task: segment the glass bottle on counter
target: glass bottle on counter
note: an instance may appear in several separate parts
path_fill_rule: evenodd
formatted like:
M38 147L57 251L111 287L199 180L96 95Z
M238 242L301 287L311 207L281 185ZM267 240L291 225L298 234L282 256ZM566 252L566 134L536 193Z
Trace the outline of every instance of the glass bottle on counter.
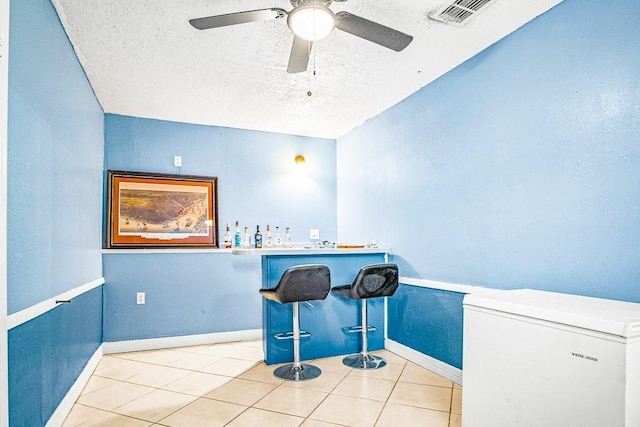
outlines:
M251 237L247 226L245 226L244 231L244 239L242 247L247 249L251 247Z
M230 224L228 222L226 225L226 229L224 237L224 247L227 248L231 248L232 245L231 240Z
M254 239L254 247L258 249L262 248L262 235L259 228L259 225L257 225L256 234L255 232Z
M291 240L290 230L288 226L285 231L285 246L286 248L290 248L292 247Z
M239 224L239 221L236 221L236 227L234 239L234 248L238 248L237 249L241 248L241 232Z
M275 246L279 248L280 247L282 247L282 239L279 231L279 227L277 226L276 226L275 239Z
M272 246L272 237L270 229L270 225L267 225L266 228L265 244L266 248L271 248Z

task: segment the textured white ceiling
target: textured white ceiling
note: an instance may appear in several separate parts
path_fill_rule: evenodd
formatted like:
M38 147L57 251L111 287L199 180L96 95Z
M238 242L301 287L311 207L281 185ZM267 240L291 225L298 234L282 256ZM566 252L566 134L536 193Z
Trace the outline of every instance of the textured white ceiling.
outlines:
M402 52L395 52L336 29L326 38L314 44L307 73L291 74L286 72L293 36L283 19L198 31L188 23L189 19L220 14L274 7L292 10L289 0L52 0L105 113L336 139L410 95L453 68L559 3L562 0L495 0L462 28L430 20L427 16L443 4L443 0L351 0L333 3L330 7L334 12L344 10L414 36L413 42Z

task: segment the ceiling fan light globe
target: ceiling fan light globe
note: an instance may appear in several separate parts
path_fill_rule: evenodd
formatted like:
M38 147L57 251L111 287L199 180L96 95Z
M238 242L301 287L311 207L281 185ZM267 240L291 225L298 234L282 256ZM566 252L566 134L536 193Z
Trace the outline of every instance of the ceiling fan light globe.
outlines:
M335 26L335 18L333 12L322 4L309 4L300 6L289 13L287 21L290 28L297 36L309 41L316 41L324 38L329 35Z

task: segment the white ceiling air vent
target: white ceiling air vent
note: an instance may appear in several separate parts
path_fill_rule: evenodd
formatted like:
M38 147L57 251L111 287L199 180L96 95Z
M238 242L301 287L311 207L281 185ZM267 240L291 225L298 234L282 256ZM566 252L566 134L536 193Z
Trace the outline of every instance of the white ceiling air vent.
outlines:
M496 0L454 0L448 2L438 9L429 15L430 18L442 22L461 26L474 16L486 6Z

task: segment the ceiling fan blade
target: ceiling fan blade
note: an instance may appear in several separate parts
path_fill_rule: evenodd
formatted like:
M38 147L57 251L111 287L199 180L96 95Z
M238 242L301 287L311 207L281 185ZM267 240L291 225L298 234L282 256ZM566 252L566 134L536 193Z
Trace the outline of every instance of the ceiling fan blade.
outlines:
M310 53L313 43L295 35L290 55L287 71L289 73L294 73L303 72L307 70Z
M347 12L342 11L335 14L336 20L336 28L372 42L396 51L401 51L409 45L413 39L413 37L401 32Z
M263 21L285 17L287 13L284 9L278 8L271 8L267 9L263 9L226 14L200 18L190 19L189 22L193 27L199 30L203 30L207 29L246 23Z

